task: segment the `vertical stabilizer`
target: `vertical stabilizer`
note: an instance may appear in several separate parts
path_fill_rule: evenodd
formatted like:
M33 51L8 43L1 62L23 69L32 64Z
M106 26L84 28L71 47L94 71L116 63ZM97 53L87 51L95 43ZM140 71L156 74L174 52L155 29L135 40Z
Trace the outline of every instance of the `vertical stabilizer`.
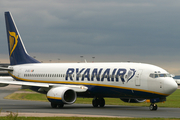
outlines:
M5 12L5 18L6 26L7 36L9 51L10 64L13 65L21 64L34 63L38 63L40 62L28 55L28 54L26 50L24 45L17 28L12 16L10 12Z

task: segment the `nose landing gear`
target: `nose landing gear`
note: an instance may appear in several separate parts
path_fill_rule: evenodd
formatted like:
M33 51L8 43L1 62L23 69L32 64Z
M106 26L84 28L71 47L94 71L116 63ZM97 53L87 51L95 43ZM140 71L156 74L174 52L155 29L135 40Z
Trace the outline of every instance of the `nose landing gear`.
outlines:
M167 101L166 100L166 97L162 97L160 98L150 99L151 105L149 107L150 110L153 111L157 110L158 106L154 103L163 102Z

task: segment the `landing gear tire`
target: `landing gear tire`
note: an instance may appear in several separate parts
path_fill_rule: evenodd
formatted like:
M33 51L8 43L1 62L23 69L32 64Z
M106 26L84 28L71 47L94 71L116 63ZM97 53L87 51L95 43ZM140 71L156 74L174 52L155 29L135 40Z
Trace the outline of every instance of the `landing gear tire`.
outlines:
M92 102L93 107L99 107L97 106L101 107L104 107L105 106L105 102L104 98L94 98Z
M63 108L64 106L64 104L63 103L59 104L53 103L51 101L51 107L54 108Z
M51 102L51 107L53 108L57 108L57 104Z
M94 98L92 102L93 107L98 107L99 103L99 99L95 98Z
M64 104L62 103L60 104L58 104L57 107L59 108L63 108L64 106Z
M100 107L104 107L105 106L105 102L104 98L100 98L99 101L100 102L99 105Z
M150 107L149 105L149 109L152 110L150 111L157 110L158 106L154 103L151 103Z

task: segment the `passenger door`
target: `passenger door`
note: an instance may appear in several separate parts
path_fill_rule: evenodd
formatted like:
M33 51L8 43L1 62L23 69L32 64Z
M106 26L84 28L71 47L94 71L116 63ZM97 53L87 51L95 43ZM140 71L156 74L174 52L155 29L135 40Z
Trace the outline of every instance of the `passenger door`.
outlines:
M141 84L141 75L143 71L141 68L140 70L136 71L135 80L135 86L140 86Z

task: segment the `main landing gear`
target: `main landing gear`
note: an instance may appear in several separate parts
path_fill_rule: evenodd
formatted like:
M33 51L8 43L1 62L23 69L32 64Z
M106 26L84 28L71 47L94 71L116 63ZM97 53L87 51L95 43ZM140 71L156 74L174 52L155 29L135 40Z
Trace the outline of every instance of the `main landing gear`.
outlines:
M155 103L151 103L149 107L149 108L151 111L156 110L157 110L158 107Z
M95 97L92 101L93 108L94 107L104 107L105 106L105 102L104 98L99 98Z
M58 104L51 102L51 107L54 108L63 108L64 104L62 103Z

